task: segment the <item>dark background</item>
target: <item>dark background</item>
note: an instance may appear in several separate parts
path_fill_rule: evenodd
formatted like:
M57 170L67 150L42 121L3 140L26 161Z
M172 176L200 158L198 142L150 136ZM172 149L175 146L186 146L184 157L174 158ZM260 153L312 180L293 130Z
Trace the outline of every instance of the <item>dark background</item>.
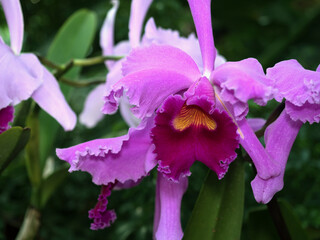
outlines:
M320 62L320 2L316 0L272 0L267 1L257 0L217 0L212 2L213 28L216 46L220 53L228 59L235 61L250 57L256 57L265 68L273 66L277 61L295 58L305 67L314 71ZM38 239L152 239L152 229L156 174L155 170L137 186L129 190L114 191L109 199L109 208L117 211L118 219L110 228L98 231L89 231L90 221L87 217L87 211L94 206L100 189L92 183L89 174L80 172L70 174L48 203L42 214L42 223ZM277 195L290 203L305 228L315 231L320 231L320 126L305 124L302 128L294 145L287 167L284 189ZM23 51L37 52L45 56L48 48L59 28L70 15L80 8L87 8L97 13L99 29L111 4L105 0L86 1L82 0L22 0L25 23L25 38ZM22 156L0 179L0 239L12 239L18 230L29 202L31 188L28 182ZM183 0L154 0L146 19L153 16L158 26L179 30L184 37L195 31L187 1ZM97 138L123 134L127 128L119 114L108 116L93 129L87 129L79 124L73 132L61 135L56 145L66 147ZM189 180L189 187L182 204L182 223L185 228L207 170L202 164L198 163L191 168L192 174ZM130 0L121 0L116 22L116 42L127 39ZM70 104L77 113L81 112L85 97L91 88L75 89ZM246 204L245 219L249 210L259 206L254 200L250 186L253 174L248 166L246 180ZM275 102L270 102L264 109L250 103L250 116L267 117L275 106ZM104 64L83 69L82 78L97 72L105 74ZM88 56L96 56L102 54L99 45L99 37L98 32ZM4 15L0 13L0 28L5 28ZM53 155L56 165L62 163Z

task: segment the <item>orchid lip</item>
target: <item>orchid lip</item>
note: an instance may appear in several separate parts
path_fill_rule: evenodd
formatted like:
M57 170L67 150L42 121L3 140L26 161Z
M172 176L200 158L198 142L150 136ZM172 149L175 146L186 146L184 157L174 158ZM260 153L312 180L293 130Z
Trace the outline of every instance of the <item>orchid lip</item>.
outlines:
M190 127L190 126L201 127L205 127L209 130L214 130L218 127L217 126L216 122L205 113L200 107L193 105L189 106L185 103L181 109L179 114L173 119L172 124L175 130L182 131Z

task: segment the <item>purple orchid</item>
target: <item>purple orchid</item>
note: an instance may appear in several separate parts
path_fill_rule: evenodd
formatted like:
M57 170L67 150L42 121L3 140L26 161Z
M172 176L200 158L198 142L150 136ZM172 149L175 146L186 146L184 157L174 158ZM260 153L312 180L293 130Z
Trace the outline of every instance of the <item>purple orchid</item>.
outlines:
M124 184L129 181L137 182L146 175L158 164L158 174L154 228L154 239L181 239L183 235L180 223L180 209L181 199L186 188L191 165L197 160L202 162L215 172L220 180L225 175L231 162L237 157L235 151L241 143L253 160L260 178L266 180L280 175L280 168L264 150L245 117L248 112L247 100L253 99L260 104L265 104L272 96L272 81L266 77L260 64L256 59L251 58L236 62L227 62L215 68L217 60L212 34L211 17L211 0L188 0L191 10L200 44L201 58L195 58L179 48L168 45L166 38L159 38L160 43L155 40L147 40L147 46L133 49L122 65L123 78L113 83L107 91L103 111L108 114L112 114L118 109L119 101L124 94L128 97L129 104L133 106L132 112L141 122L137 127L129 129L128 134L117 138L94 140L65 149L56 149L59 158L68 162L71 166L69 171L81 170L89 172L92 176L95 184L106 186L108 193L101 193L103 200L117 183ZM90 217L95 219L93 229L102 228L114 221L114 214L106 209L105 201L90 212Z
M100 45L103 51L103 55L112 55L127 56L131 49L140 45L140 37L144 18L153 0L145 0L141 1L133 0L131 6L131 10L129 24L129 40L119 42L118 44L114 46L114 24L117 10L119 6L119 1L113 0L113 6L109 12L108 12L100 33ZM81 123L90 128L95 126L102 119L104 115L101 110L104 104L103 97L106 91L111 88L112 84L118 81L122 78L121 67L123 60L118 61L106 61L106 65L109 71L106 84L99 85L90 92L85 102L85 105L79 119ZM140 121L130 112L128 103L126 98L122 98L120 102L121 108L121 114L126 122L131 127L137 126Z
M23 29L24 25L21 7L19 0L0 0L0 2L3 8L10 32L11 47L7 46L0 36L0 82L1 86L0 93L0 120L1 124L5 121L12 121L12 117L7 117L9 111L12 116L13 106L31 97L36 101L38 105L42 108L58 121L63 126L65 130L72 130L76 123L76 116L69 106L60 90L58 83L53 76L39 61L34 54L28 53L21 54L23 38ZM4 121L2 118L4 114Z
M287 160L296 137L302 125L307 122L312 123L319 123L320 119L320 65L316 71L305 70L296 60L288 60L276 64L274 67L267 69L267 76L274 81L274 94L275 98L279 103L285 98L285 108L277 120L270 125L266 130L265 135L266 151L274 160L278 162L281 167L281 175L270 179L261 179L258 175L252 182L252 186L256 200L259 202L267 202L271 200L275 193L281 190L284 184L283 179Z

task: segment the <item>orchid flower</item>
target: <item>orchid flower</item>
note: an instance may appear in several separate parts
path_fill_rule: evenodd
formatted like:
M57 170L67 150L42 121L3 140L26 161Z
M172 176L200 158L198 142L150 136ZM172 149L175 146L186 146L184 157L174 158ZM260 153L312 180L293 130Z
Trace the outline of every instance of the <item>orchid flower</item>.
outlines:
M113 55L126 56L134 48L140 46L147 46L153 43L162 44L166 44L177 47L187 52L195 61L200 68L202 67L202 61L199 43L194 34L190 34L188 38L180 37L179 32L168 29L157 28L153 18L151 18L147 21L145 29L145 34L140 42L140 38L143 21L152 0L139 1L132 0L131 11L129 23L129 40L122 41L114 46L113 39L114 25L116 13L119 6L119 1L113 1L113 8L108 12L100 33L100 45L103 51L103 55ZM110 114L114 113L115 111L111 112L107 109L102 111L104 104L103 98L106 90L108 95L112 88L113 84L119 81L122 77L121 67L124 60L117 61L119 62L110 61L106 61L106 65L109 70L106 84L100 84L90 92L85 102L84 108L80 116L80 122L89 128L94 127L104 116L103 112ZM130 127L134 127L138 125L140 120L133 115L130 110L130 105L126 97L122 97L119 102L120 106L120 112L123 118ZM224 57L218 55L215 64L218 66L225 62Z
M260 64L256 59L251 58L236 62L226 62L215 68L217 55L213 40L211 21L211 0L188 0L198 36L201 55L200 60L180 48L168 45L165 38L159 38L160 44L155 40L146 40L147 46L134 48L122 64L122 73L124 77L113 83L107 91L103 111L108 114L114 113L118 108L121 96L127 96L133 114L142 122L136 127L131 127L126 135L115 138L93 140L65 149L57 149L57 156L71 165L69 171L79 170L88 172L93 176L93 183L104 186L98 203L89 216L94 219L93 229L109 226L115 219L114 213L106 209L106 198L117 183L136 182L146 175L158 164L158 178L156 194L156 204L154 226L154 239L181 239L183 235L180 222L180 207L182 196L187 186L187 177L190 173L190 167L197 160L202 162L215 172L220 180L225 175L231 162L237 157L235 151L241 143L253 160L260 178L267 180L280 174L280 168L265 151L245 118L248 112L247 100L252 99L261 104L265 104L272 96L272 81L266 77Z
M100 33L100 45L102 49L103 55L112 55L125 56L129 53L131 49L140 45L140 37L144 18L153 0L133 0L131 6L131 10L129 24L129 40L122 41L114 46L114 24L116 15L119 5L119 1L113 0L113 6L109 12L108 12ZM80 116L80 122L91 129L93 127L102 119L104 115L101 110L104 104L103 97L107 88L108 90L112 84L116 82L122 78L121 68L122 60L118 61L106 61L106 65L109 71L107 78L106 84L100 84L90 92L85 102L85 106ZM122 106L120 109L123 117L127 124L131 127L137 126L140 121L131 114L126 98L122 98L120 103Z
M312 123L319 123L320 119L320 65L316 71L305 70L296 60L288 60L277 63L274 67L267 69L267 76L274 80L275 98L279 103L285 98L285 108L275 122L267 127L265 134L266 151L274 160L278 162L281 167L281 175L267 180L261 179L258 175L252 182L252 186L256 200L260 202L266 202L270 201L274 194L282 189L284 184L283 181L286 163L290 153L293 144L302 125L307 122Z
M34 54L28 53L21 54L22 43L23 41L24 25L21 7L19 0L0 0L0 2L3 8L10 32L11 47L7 46L0 36L0 82L1 86L0 93L0 115L1 129L8 129L8 121L12 121L13 115L13 106L31 97L37 102L37 104L57 120L66 131L71 130L75 127L76 121L76 116L67 103L54 76L41 64ZM5 122L7 122L5 128L1 125Z

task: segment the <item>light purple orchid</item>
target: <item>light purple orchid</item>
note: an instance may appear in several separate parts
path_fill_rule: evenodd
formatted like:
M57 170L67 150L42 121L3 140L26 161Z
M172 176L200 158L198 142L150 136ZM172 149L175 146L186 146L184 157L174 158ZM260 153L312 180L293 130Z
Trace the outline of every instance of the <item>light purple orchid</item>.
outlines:
M164 37L148 37L157 35L166 36L168 32L152 31L152 20L147 25L145 37L146 46L133 49L122 64L123 78L113 83L107 91L103 111L110 115L118 109L120 97L127 96L133 114L142 122L136 127L130 128L128 134L117 138L94 140L65 149L56 149L59 158L68 162L71 166L69 171L81 170L89 172L92 176L95 184L107 186L102 189L103 200L110 192L117 183L123 184L129 181L138 181L145 176L158 164L158 175L154 229L154 239L181 239L183 235L180 223L180 209L181 199L187 185L187 177L190 173L190 167L197 159L216 172L219 180L225 175L231 162L237 157L235 151L241 143L253 160L260 178L265 180L278 176L281 169L264 150L245 117L248 111L248 100L253 99L260 104L265 104L272 96L272 81L266 77L260 64L256 59L251 58L236 62L226 62L215 68L220 60L217 56L213 41L211 21L211 0L188 0L195 24L202 58L177 47L168 45L169 40ZM114 221L114 213L98 204L89 216L94 219L93 229L102 228L109 225Z
M274 160L278 162L281 167L281 175L270 179L261 179L258 175L252 182L252 186L255 198L259 202L267 202L271 200L275 193L281 190L284 184L283 179L286 165L292 146L303 123L309 122L310 124L315 123L319 123L320 119L320 67L315 71L306 70L295 60L288 60L276 64L274 67L267 69L267 76L274 81L274 94L275 98L279 103L285 98L285 108L277 120L270 125L266 130L265 135L266 151Z
M0 117L2 118L3 109L7 109L31 97L36 101L38 105L42 108L58 121L65 130L72 130L76 123L76 116L67 103L62 93L56 80L53 76L39 61L34 54L28 53L20 54L23 40L24 25L21 7L19 0L0 0L0 2L3 8L10 32L11 47L7 46L0 37L0 96L0 106L1 112ZM1 122L5 121L0 119Z
M129 40L119 42L118 44L114 45L114 24L116 15L119 5L119 1L113 0L113 7L108 12L100 33L100 46L101 46L103 55L110 55L125 56L129 53L131 49L140 45L140 37L144 18L153 0L133 0L131 6L131 10L129 24ZM106 65L109 71L107 78L106 84L99 85L90 92L85 102L85 105L79 119L81 123L90 128L94 127L102 119L104 115L101 110L104 104L103 97L106 91L108 92L113 83L117 82L122 78L121 67L123 60L118 61L106 61ZM131 127L137 126L140 121L130 112L128 103L126 98L122 98L120 102L122 106L120 109L123 117L127 124Z

